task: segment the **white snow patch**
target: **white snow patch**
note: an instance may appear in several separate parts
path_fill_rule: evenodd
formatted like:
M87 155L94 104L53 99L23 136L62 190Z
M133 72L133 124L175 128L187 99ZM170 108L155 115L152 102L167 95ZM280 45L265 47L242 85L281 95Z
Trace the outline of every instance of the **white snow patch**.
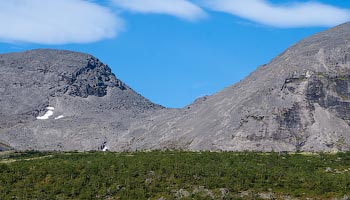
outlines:
M305 77L306 75L306 79L307 78L311 77L311 75L310 71L307 71Z
M53 111L56 109L53 107L46 107L46 108L48 111L42 116L37 117L37 119L42 120L50 119L48 118L50 117L55 113Z
M48 110L43 116L37 117L37 119L42 120L50 119L48 118L54 114L55 113L51 110Z
M55 118L55 120L60 119L65 117L62 115L59 116Z
M106 145L102 150L104 152L109 151L109 149Z

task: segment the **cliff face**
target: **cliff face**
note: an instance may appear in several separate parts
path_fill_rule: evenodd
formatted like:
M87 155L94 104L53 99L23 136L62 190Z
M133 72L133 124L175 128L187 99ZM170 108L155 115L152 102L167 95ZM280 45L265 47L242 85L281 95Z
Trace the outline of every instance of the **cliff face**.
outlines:
M115 151L155 149L218 150L237 151L329 151L350 150L350 24L347 23L302 40L288 49L269 63L260 67L242 81L211 96L201 98L182 110L163 108L150 102L136 93L113 75L108 67L89 55L64 51L48 50L38 50L21 53L0 55L0 101L3 105L0 109L0 139L16 149L61 150L96 150L104 146Z

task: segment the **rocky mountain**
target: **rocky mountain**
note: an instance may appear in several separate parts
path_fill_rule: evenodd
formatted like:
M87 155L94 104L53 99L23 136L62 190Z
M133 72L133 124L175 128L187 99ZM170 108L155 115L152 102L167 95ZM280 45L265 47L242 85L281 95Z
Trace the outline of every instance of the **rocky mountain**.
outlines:
M6 146L22 150L26 149L49 150L96 150L106 148L115 151L125 151L161 149L212 150L241 151L245 150L256 151L337 151L350 150L350 22L302 40L288 49L269 63L260 67L242 81L211 96L201 98L183 109L166 109L152 103L135 92L115 77L109 68L92 56L75 52L52 50L38 50L0 55L0 139Z
M20 53L0 54L0 140L4 141L17 149L61 150L72 149L79 150L96 149L106 141L105 134L113 134L127 128L130 122L136 119L144 117L163 108L152 103L138 94L122 82L116 78L109 67L90 55L75 52L43 49Z
M259 151L335 151L350 150L350 27L350 23L347 23L302 40L288 49L269 63L260 67L246 78L238 83L211 96L199 99L191 105L181 111L152 116L147 124L141 123L138 127L145 127L143 131L137 131L149 133L133 136L131 140L135 140L130 149L144 149L171 148L196 150Z

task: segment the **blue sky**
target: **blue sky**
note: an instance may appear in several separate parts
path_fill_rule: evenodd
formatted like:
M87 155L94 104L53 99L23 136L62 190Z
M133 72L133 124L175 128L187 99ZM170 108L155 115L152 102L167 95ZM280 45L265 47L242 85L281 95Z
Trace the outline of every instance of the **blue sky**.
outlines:
M0 30L0 53L12 52L38 48L56 48L84 52L94 55L111 67L116 76L142 95L156 103L169 107L182 107L190 103L200 96L212 94L243 79L260 65L267 63L274 57L299 40L313 34L344 22L350 20L350 1L345 0L245 0L88 0L14 0L0 3L0 24L3 30Z

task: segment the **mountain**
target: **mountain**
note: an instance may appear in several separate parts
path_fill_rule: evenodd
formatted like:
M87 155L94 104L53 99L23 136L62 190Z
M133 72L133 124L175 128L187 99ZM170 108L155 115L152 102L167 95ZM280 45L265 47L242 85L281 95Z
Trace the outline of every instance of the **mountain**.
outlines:
M0 55L0 101L2 105L0 109L0 139L5 146L21 150L31 149L42 150L99 150L107 148L114 151L128 151L158 149L167 149L245 151L350 151L350 23L346 23L300 41L275 58L268 64L261 66L242 81L211 96L202 97L183 109L167 109L152 103L135 92L114 76L108 67L92 56L74 52L42 49L18 53Z
M275 58L268 64L261 66L246 78L238 83L211 96L201 98L181 111L151 117L150 123L139 125L147 127L143 132L147 132L148 134L133 136L136 142L129 149L146 149L171 148L197 150L254 151L337 151L350 150L350 23L346 23L300 41Z
M39 49L20 53L0 54L0 140L10 144L15 149L61 150L83 150L96 149L106 142L106 137L126 129L131 121L144 117L151 113L164 108L151 102L138 94L125 84L115 77L110 68L92 56L76 52L44 49Z

